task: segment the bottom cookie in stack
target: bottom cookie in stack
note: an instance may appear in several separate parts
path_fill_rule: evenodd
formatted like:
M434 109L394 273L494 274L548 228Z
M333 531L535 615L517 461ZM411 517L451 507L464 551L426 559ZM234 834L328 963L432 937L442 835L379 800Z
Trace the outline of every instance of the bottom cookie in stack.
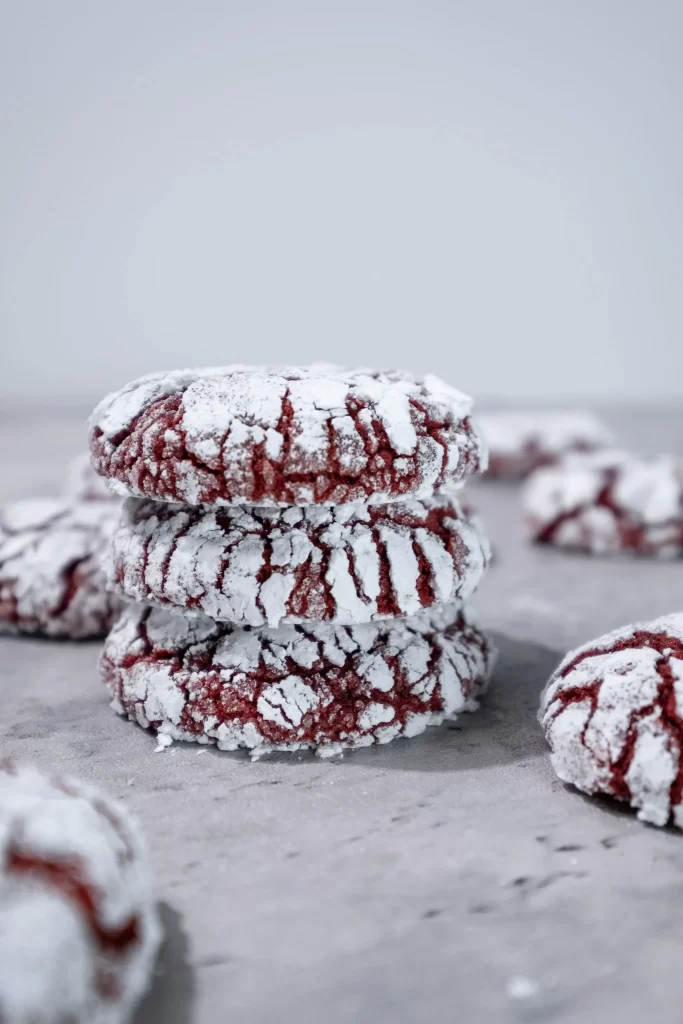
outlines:
M113 709L146 728L157 730L162 745L174 739L215 744L224 751L247 747L254 758L271 751L313 748L320 757L330 757L343 750L413 736L464 710L476 710L478 697L485 689L496 657L490 643L461 606L451 605L437 612L352 626L307 623L277 627L241 628L207 618L133 604L125 609L106 641L100 662L102 678L111 692Z

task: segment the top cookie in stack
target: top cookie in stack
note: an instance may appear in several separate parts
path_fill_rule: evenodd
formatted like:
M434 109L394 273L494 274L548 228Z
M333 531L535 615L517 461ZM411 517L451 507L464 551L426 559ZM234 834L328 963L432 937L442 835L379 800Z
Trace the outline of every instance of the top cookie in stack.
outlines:
M348 371L326 365L298 369L233 367L150 375L100 402L91 419L91 451L95 468L117 493L128 496L108 567L113 585L128 598L173 609L129 608L109 638L101 665L119 710L169 736L263 749L355 746L415 732L468 704L483 683L491 656L486 640L468 622L460 606L481 580L488 558L488 543L459 509L452 490L485 465L485 448L470 419L471 400L434 377L416 378L400 372ZM213 652L201 667L185 662L196 645ZM168 669L161 683L160 659Z
M421 380L401 372L350 371L325 366L285 369L252 368L240 366L150 375L105 398L91 417L91 450L95 468L117 493L195 504L295 505L392 502L399 499L428 497L437 489L457 484L481 468L482 443L470 420L471 400L431 375Z

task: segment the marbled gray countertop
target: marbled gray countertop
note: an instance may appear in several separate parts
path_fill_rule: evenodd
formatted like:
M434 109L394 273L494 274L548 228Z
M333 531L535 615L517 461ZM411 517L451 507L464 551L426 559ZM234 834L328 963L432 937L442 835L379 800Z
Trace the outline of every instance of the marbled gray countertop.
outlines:
M683 568L677 563L594 560L531 547L523 539L517 488L483 482L470 489L491 534L498 556L475 602L483 625L496 634L501 655L491 691L481 711L415 739L359 751L330 762L283 754L252 764L246 756L178 745L156 754L154 737L112 713L96 674L98 645L0 639L1 752L75 774L106 788L140 817L151 845L167 933L154 990L136 1017L136 1024L242 1024L521 1022L679 1024L683 1016L683 972L679 972L683 933L683 835L643 826L616 804L586 799L554 779L535 716L541 686L566 649L621 624L683 607ZM38 416L5 414L0 423L0 499L54 492L61 483L65 459L85 445L82 417L65 411ZM620 441L644 451L683 451L683 411L621 411L610 413Z

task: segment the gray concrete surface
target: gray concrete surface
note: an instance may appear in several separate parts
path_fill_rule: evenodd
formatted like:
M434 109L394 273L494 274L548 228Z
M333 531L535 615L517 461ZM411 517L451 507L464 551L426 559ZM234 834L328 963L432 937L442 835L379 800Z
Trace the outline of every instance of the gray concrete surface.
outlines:
M540 688L565 649L624 622L683 607L683 573L680 563L601 561L531 547L524 542L516 488L484 482L470 489L494 541L498 557L476 601L483 624L495 633L502 653L491 691L481 711L416 739L358 752L328 763L306 756L278 756L253 764L245 757L177 745L157 755L152 736L113 715L95 673L98 645L0 639L0 749L102 785L140 817L151 844L167 936L153 989L134 1024L242 1024L519 1022L679 1024L683 1016L683 973L679 968L683 931L683 836L643 826L617 804L584 798L554 779L535 716ZM0 499L55 491L67 456L82 447L84 432L79 416L64 414L0 419ZM683 451L683 412L611 413L621 441L647 451Z

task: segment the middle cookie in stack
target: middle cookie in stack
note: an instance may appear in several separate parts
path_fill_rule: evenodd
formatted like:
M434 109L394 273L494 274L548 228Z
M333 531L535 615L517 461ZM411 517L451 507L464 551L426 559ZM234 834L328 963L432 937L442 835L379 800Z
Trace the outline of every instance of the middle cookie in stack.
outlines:
M322 755L416 733L474 704L488 677L492 656L487 640L469 621L461 606L481 580L488 560L488 544L448 491L481 466L483 447L469 419L469 400L433 377L422 381L399 373L349 372L325 366L291 371L235 367L146 377L104 400L92 416L91 445L95 467L119 493L141 496L127 500L109 559L110 581L122 595L141 603L128 608L108 637L101 670L118 711L170 738L215 742L226 750L246 745L257 755L269 749L317 748Z

